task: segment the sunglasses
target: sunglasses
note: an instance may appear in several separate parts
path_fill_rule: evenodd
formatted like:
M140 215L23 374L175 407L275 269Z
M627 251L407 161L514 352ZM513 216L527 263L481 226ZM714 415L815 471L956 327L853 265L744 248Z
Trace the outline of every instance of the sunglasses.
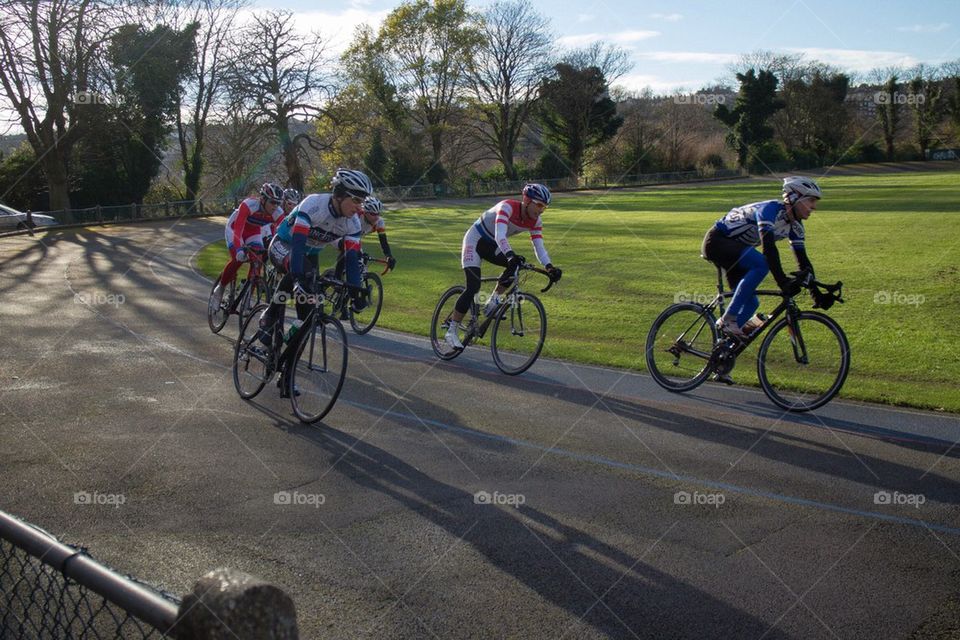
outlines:
M356 196L349 196L349 198L354 204L361 205L363 202L365 198L364 197Z

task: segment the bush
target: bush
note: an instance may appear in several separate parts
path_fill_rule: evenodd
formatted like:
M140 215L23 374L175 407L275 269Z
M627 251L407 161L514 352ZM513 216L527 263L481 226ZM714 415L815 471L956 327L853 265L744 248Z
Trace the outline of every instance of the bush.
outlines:
M539 159L536 172L539 177L547 179L555 179L570 177L569 161L563 158L562 153L559 149L551 145L543 153Z
M885 161L887 155L880 148L876 142L861 142L854 146L847 158L847 162L858 162L875 163Z
M791 154L790 161L795 168L802 169L808 169L817 167L821 164L818 156L814 151L807 149L797 149Z
M782 170L788 167L791 163L790 159L784 147L781 143L772 141L767 141L754 147L749 158L749 171L756 173L764 173L770 171Z

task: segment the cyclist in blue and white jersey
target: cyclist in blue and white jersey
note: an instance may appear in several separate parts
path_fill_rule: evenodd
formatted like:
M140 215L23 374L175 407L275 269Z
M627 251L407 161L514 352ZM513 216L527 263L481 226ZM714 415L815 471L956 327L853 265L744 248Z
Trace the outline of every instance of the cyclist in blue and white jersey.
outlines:
M304 295L310 287L308 282L317 274L319 252L326 246L333 244L344 249L346 279L351 291L353 309L358 312L366 306L360 281L360 237L361 225L357 214L364 199L372 193L373 187L368 177L359 171L338 168L332 181L333 193L311 194L302 199L280 225L268 251L270 260L280 273L285 274L278 285L278 292L295 295L298 317L303 320L311 308ZM261 337L265 342L269 340L269 327L282 317L284 306L281 296L276 296L260 319Z
M732 336L743 337L763 322L754 315L759 306L759 300L755 293L758 286L768 273L772 273L777 284L785 294L796 295L805 283L813 280L813 268L805 249L805 232L803 222L809 218L822 196L821 189L812 179L799 176L783 178L782 200L768 200L736 207L715 223L704 238L700 255L725 270L728 282L734 295L724 315L717 322L718 327ZM782 267L776 242L787 238L792 248L802 275L797 278L788 278ZM755 248L762 247L762 254Z

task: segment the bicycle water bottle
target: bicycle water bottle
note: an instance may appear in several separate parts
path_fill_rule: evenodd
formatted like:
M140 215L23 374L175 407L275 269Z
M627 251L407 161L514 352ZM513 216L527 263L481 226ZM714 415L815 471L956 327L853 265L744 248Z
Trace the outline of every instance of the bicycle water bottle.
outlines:
M302 325L302 321L298 319L292 321L291 325L286 335L285 340L287 343L291 342L299 329Z

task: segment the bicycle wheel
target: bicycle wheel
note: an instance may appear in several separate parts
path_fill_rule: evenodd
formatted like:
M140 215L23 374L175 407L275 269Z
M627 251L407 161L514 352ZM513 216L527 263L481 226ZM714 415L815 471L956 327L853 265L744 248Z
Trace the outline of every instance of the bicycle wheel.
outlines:
M348 353L346 332L339 320L330 316L323 316L310 328L304 327L300 331L308 331L300 337L288 382L297 391L291 394L292 406L295 414L302 422L313 423L323 418L334 405L341 390L346 374Z
M214 281L208 301L207 317L209 327L214 334L218 333L226 324L229 314L229 309L234 299L235 291L235 281L231 281L224 290L219 305L215 304L214 291L219 281L219 277Z
M511 294L511 300L507 305L502 305L493 323L491 346L494 362L501 371L509 375L517 375L527 370L539 356L545 341L547 322L546 314L542 303L534 295L523 293Z
M350 322L353 329L357 334L362 335L370 331L374 326L381 312L383 301L383 286L380 277L374 273L368 273L364 279L363 285L369 291L368 306L360 313L350 311Z
M442 294L433 314L430 331L431 345L435 354L443 360L451 360L457 357L464 350L450 347L445 340L445 335L451 321L451 316L455 308L456 301L466 288L463 286L453 286ZM457 333L463 343L466 331L462 320ZM464 316L463 320L467 320L468 316Z
M659 315L649 330L646 342L645 355L648 371L658 384L669 391L678 392L688 391L702 384L712 372L709 362L717 337L717 331L712 313L702 306L692 303L679 303L670 306Z
M235 387L242 399L250 399L255 397L272 377L274 372L272 361L273 355L267 347L257 340L257 335L259 328L259 318L262 311L266 309L268 305L259 305L253 309L242 326L235 347L233 365L233 378Z
M786 410L800 412L818 408L830 401L840 390L848 373L850 364L850 350L848 340L839 325L827 315L811 311L804 311L797 314L794 327L790 326L785 317L772 327L761 345L757 359L758 377L764 391L773 402Z

